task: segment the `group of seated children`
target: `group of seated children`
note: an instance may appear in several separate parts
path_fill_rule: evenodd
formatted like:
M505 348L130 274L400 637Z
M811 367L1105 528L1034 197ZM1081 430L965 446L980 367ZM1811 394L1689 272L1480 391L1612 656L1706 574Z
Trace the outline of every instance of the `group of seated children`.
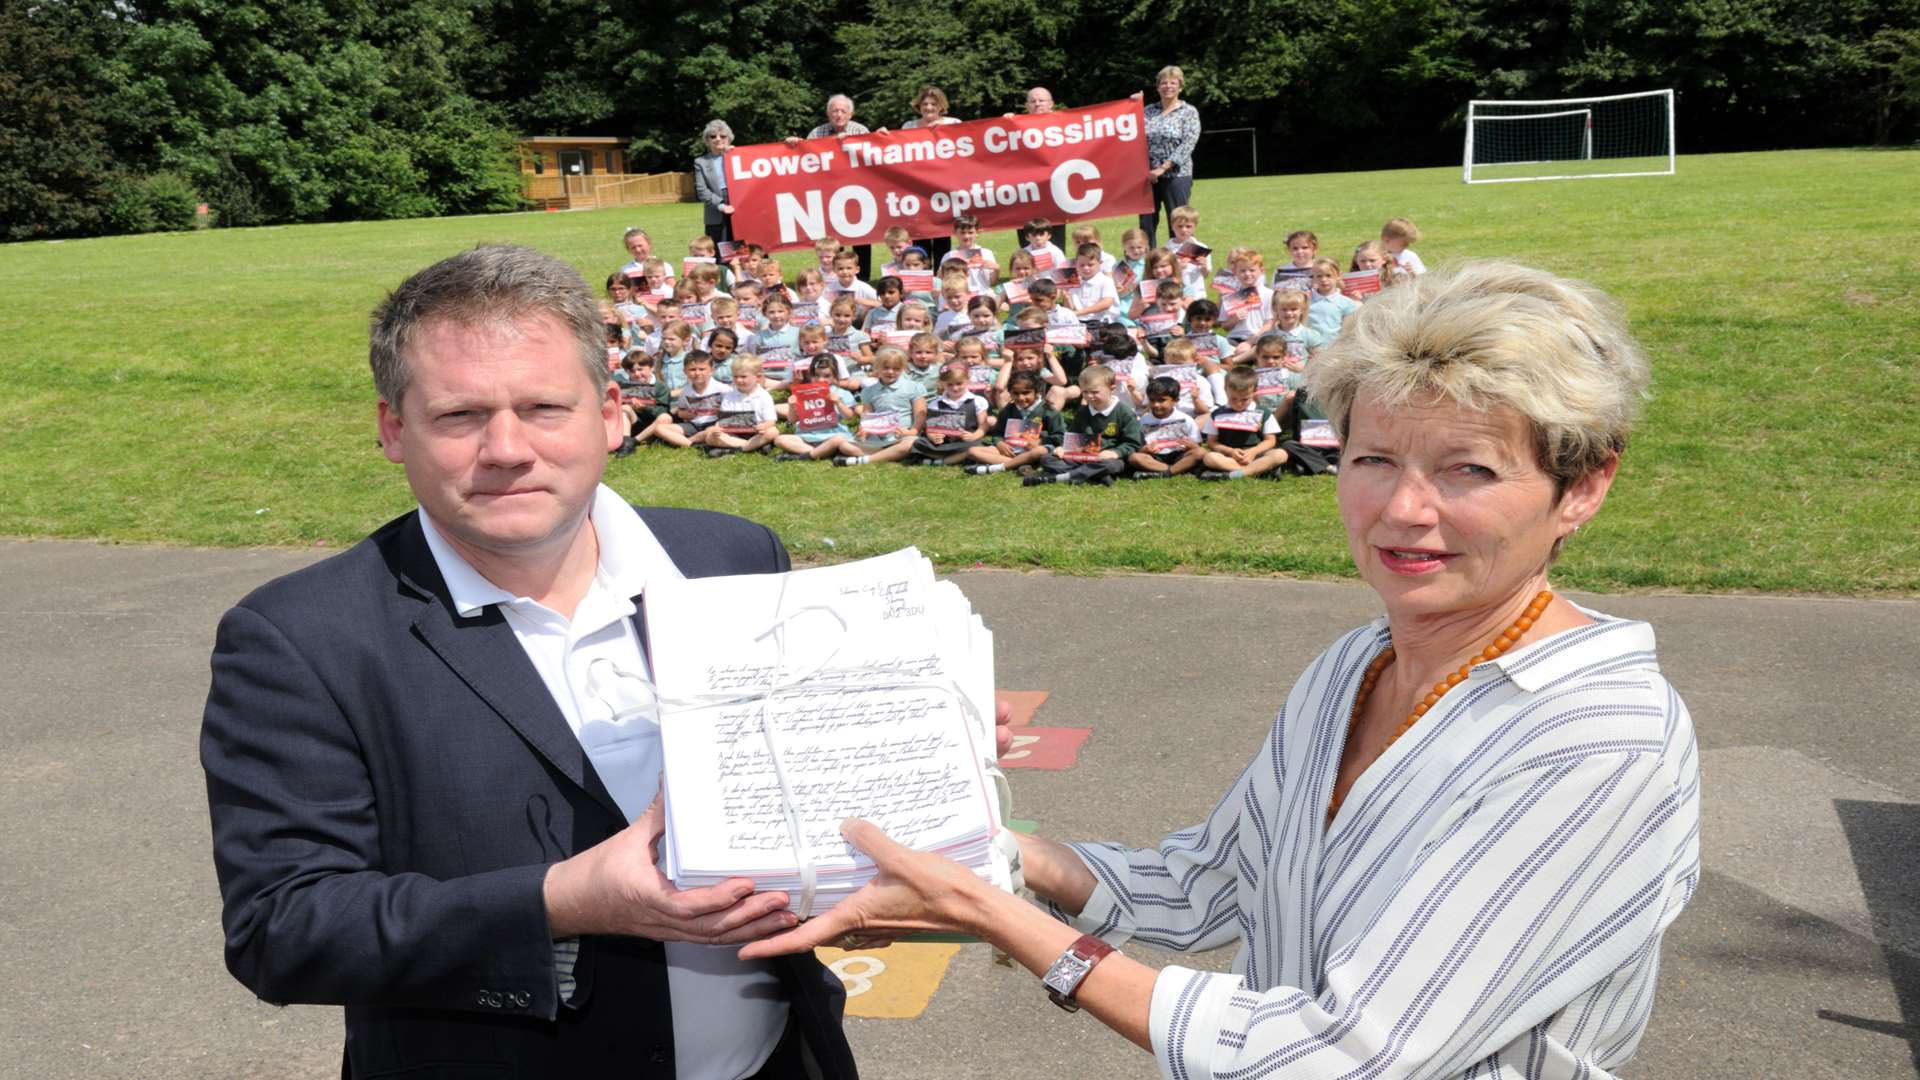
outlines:
M642 229L625 236L633 261L608 278L608 350L630 434L616 454L624 457L648 442L702 449L711 456L766 450L785 460L831 460L842 467L889 461L963 466L977 476L1016 469L1028 483L1110 483L1120 475L1156 479L1190 472L1206 480L1333 471L1335 443L1328 424L1301 392L1302 372L1365 298L1425 270L1412 248L1419 232L1400 217L1356 249L1348 271L1318 255L1318 238L1303 229L1287 237L1289 261L1268 274L1258 249L1232 247L1216 277L1210 248L1196 240L1197 211L1179 208L1167 246L1150 251L1139 229L1123 233L1121 257L1107 254L1090 224L1074 228L1072 258L1053 244L1048 221L1030 221L1005 269L978 240L979 221L963 216L955 221L953 250L936 273L900 228L885 236L892 254L876 285L860 280L858 255L834 241L820 242L820 262L785 280L778 261L754 245L720 245L697 236L676 280Z

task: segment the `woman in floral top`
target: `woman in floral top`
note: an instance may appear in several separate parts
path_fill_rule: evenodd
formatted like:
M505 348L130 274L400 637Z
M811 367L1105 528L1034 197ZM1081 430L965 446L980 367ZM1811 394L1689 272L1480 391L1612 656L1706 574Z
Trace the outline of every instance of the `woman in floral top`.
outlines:
M1178 66L1162 68L1155 78L1160 101L1146 105L1144 112L1150 169L1148 175L1154 186L1154 209L1139 216L1140 227L1147 235L1149 248L1156 243L1156 231L1161 209L1169 211L1189 204L1193 178L1191 157L1201 131L1201 123L1196 108L1180 100L1179 95L1184 85L1184 74Z

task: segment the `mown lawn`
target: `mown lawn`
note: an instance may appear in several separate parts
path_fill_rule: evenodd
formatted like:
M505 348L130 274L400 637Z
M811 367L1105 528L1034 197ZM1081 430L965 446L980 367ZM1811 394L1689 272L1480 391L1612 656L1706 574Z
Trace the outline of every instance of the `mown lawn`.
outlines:
M1920 589L1919 256L1920 151L1820 151L1683 158L1675 177L1465 187L1449 169L1201 182L1194 197L1210 244L1252 243L1274 256L1288 230L1310 226L1340 256L1393 215L1411 216L1428 236L1418 248L1429 265L1499 255L1589 279L1620 297L1655 360L1656 393L1605 511L1563 558L1559 580L1580 587L1910 593ZM620 230L642 223L669 257L700 224L696 205L629 210L273 228L0 246L0 374L11 391L0 404L0 534L210 545L345 545L411 504L403 478L374 448L364 320L383 292L426 263L479 241L523 241L572 260L595 281L621 262ZM840 558L916 544L946 565L1350 574L1327 480L1023 489L1010 477L975 479L944 470L776 465L763 459L710 462L656 450L611 465L609 482L635 500L732 510L774 525L799 557ZM1004 254L1013 242L1003 233L986 241ZM1111 246L1125 223L1101 223Z

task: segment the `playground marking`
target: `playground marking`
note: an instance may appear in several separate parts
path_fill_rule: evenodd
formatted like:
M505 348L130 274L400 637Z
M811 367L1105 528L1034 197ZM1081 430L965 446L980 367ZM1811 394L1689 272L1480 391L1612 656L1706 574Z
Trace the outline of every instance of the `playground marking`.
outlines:
M840 978L847 993L846 1014L852 1016L885 1019L912 1019L921 1016L943 980L952 959L963 947L957 943L898 943L884 949L847 951L823 946L815 950L817 958Z
M1028 768L1055 771L1067 769L1076 763L1079 750L1091 734L1091 728L1058 728L1027 726L1015 730L1012 747L998 759L1002 769L1023 769Z

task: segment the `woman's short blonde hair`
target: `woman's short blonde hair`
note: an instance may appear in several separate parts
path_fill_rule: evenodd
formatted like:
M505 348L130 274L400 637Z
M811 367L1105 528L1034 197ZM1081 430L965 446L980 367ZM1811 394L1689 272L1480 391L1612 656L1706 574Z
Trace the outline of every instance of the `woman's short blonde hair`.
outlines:
M1345 437L1355 401L1364 396L1387 408L1441 399L1478 411L1504 405L1526 417L1533 431L1537 461L1561 489L1619 456L1648 391L1649 365L1616 303L1592 286L1512 263L1479 260L1374 295L1351 318L1338 339L1308 364L1305 388Z
M1183 70L1178 65L1169 65L1164 67L1157 72L1154 80L1156 85L1162 80L1170 76L1179 80L1184 88L1185 79Z

